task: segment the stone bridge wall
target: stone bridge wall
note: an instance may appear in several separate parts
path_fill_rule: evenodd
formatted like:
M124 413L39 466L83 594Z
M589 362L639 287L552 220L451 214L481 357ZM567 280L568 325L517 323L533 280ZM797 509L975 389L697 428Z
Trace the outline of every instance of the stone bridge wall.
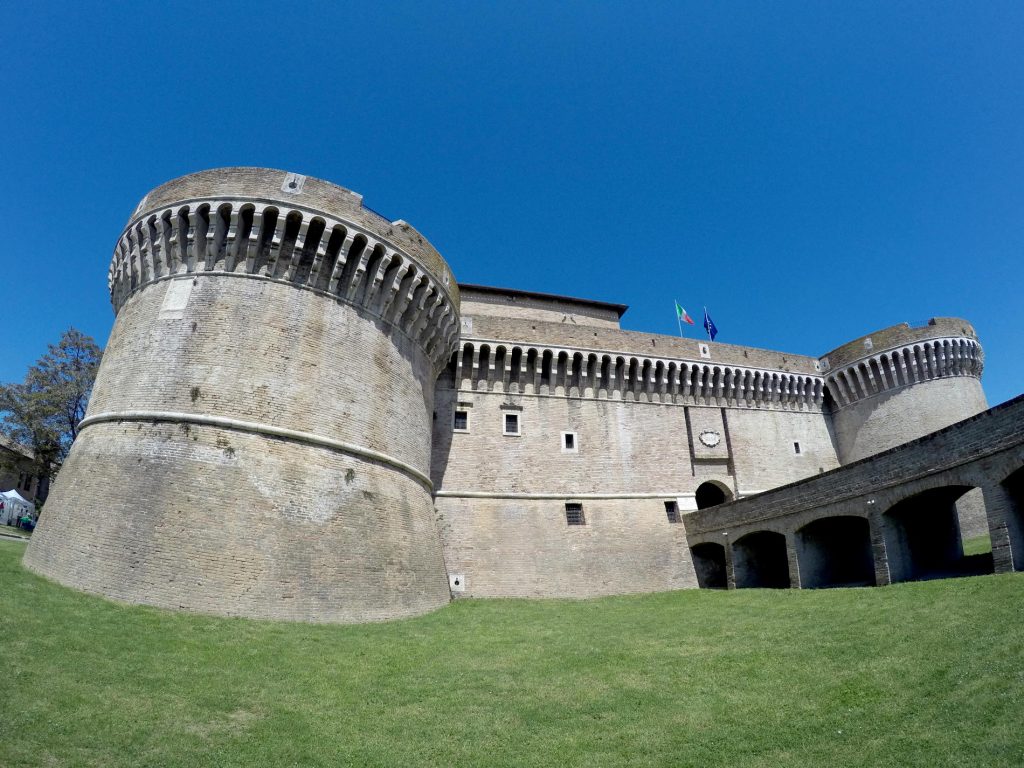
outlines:
M1024 464L1024 395L956 424L880 454L831 471L754 496L683 516L691 549L706 545L723 547L730 585L737 585L736 556L746 551L740 541L749 535L770 532L785 537L790 586L801 586L799 534L811 523L822 519L863 518L868 522L876 584L886 584L904 578L910 567L894 545L893 521L900 505L916 498L932 499L937 514L969 489L980 488L984 497L995 570L1024 569L1024 533L1021 520L1020 471Z

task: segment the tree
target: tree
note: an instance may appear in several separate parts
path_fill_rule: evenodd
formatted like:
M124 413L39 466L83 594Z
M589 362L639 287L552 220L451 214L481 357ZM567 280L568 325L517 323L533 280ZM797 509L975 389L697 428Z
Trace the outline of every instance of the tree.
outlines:
M33 470L39 479L52 478L60 467L77 435L79 422L83 419L102 353L93 339L72 327L67 330L56 345L50 345L46 353L30 368L22 384L0 384L0 431L34 453Z

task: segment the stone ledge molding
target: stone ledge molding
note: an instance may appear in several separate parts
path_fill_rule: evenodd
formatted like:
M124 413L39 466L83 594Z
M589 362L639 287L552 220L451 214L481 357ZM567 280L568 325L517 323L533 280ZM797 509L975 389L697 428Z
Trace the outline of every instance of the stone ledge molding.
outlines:
M572 500L661 499L665 500L682 499L696 499L695 492L635 493L533 493L469 491L458 491L438 490L433 495L438 498L508 499L531 500ZM765 492L762 490L750 490L736 493L736 498L740 499Z
M88 416L79 423L79 431L100 423L123 422L176 423L219 428L301 443L340 452L390 466L408 475L420 483L430 492L433 488L432 482L426 474L413 466L386 454L372 449L306 432L229 418L179 412L131 410L132 411L106 412Z
M454 389L532 395L546 395L641 402L725 406L729 405L792 410L821 411L825 382L823 377L707 362L639 356L614 352L585 351L512 342L482 341L466 340L452 356L446 373Z
M115 314L134 292L160 280L177 276L202 275L259 277L314 290L353 305L393 326L421 346L439 370L456 345L460 327L457 299L452 299L454 282L446 265L440 279L404 250L344 218L286 201L235 197L193 198L132 219L117 242L108 274L108 283Z
M914 384L937 379L964 376L981 378L984 361L982 346L975 339L967 337L945 337L900 345L865 357L833 371L826 376L826 384L836 404L840 409L866 399Z
M695 498L695 493L691 492L639 493L534 493L500 492L462 491L453 491L437 490L434 495L441 498L504 499L537 500L575 500L656 499L672 500L679 498Z

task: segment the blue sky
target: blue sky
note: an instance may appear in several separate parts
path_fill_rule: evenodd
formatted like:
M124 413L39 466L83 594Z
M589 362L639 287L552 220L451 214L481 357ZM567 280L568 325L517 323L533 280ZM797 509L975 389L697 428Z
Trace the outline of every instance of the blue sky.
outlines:
M816 355L875 329L945 314L973 321L987 353L985 388L993 405L1021 392L1024 265L1024 3L917 3L475 3L311 4L295 10L282 3L0 4L2 174L0 204L8 217L0 258L5 308L0 333L0 381L16 381L66 326L75 325L104 342L114 321L104 281L113 245L134 205L151 187L187 172L227 165L269 166L317 176L356 190L371 208L415 224L447 258L458 280L628 303L626 328L675 334L674 298L694 314L709 306L723 341Z

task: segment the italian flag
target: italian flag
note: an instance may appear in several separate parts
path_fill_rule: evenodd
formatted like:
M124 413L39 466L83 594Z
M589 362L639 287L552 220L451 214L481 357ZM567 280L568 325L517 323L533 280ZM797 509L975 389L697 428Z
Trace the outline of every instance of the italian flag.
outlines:
M689 316L685 309L677 302L675 302L675 306L677 314L677 318L681 321L691 325L695 324L693 319Z

